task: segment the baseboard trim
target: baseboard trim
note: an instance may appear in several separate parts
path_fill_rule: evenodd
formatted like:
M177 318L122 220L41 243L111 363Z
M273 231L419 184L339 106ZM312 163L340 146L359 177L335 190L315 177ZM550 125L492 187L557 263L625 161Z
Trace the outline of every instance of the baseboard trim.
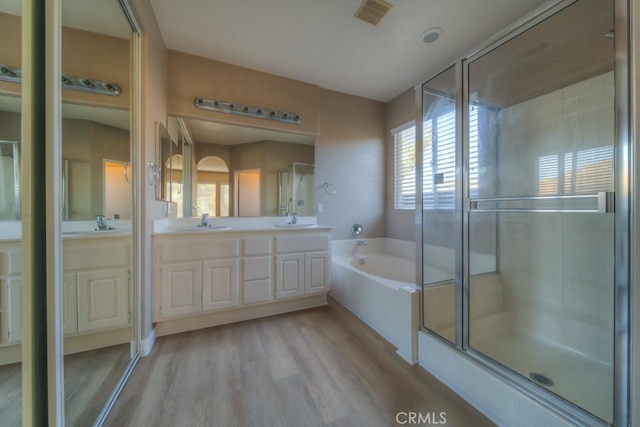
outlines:
M197 315L189 317L172 319L160 321L156 323L156 328L157 336L162 336L231 323L248 320L300 310L312 308L327 305L327 293L287 300L277 301L265 304L240 308L218 312Z
M140 343L139 352L141 357L144 357L150 354L153 347L155 343L156 337L156 328L152 328L151 332L147 336L147 337L141 340Z

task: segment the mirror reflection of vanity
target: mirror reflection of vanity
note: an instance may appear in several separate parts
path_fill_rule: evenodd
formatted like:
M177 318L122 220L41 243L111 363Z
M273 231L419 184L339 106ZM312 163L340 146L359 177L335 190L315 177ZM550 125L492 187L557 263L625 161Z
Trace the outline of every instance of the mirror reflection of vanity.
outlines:
M178 138L186 137L192 144L171 144L160 139L158 145L163 166L161 192L164 200L170 200L183 207L183 197L191 195L192 204L191 216L199 216L207 212L211 216L284 216L294 213L301 215L315 215L314 174L314 138L311 136L208 121L183 118ZM193 151L190 156L177 157L169 148L176 145L182 147L193 146ZM191 192L185 194L187 176L191 176ZM178 208L179 217L181 212L188 213L188 210ZM192 166L191 174L183 172Z
M61 186L59 191L62 210L61 263L57 267L61 276L61 326L63 330L65 425L93 425L135 353L133 322L136 316L131 282L132 258L131 222L132 210L130 111L130 52L132 29L118 2L104 2L100 0L62 0L62 101L60 134ZM4 82L0 83L0 243L0 259L12 261L0 263L0 281L3 285L0 300L0 395L14 399L12 405L0 406L0 424L19 425L21 416L20 391L23 306L21 302L23 286L20 201L22 197L20 177L21 159L21 82ZM6 35L0 44L0 64L20 68L20 46L21 22L19 1L3 2L0 16ZM100 88L102 81L113 82L120 87L119 95L112 96L92 91L68 90L69 83L81 76L89 89ZM105 217L109 227L96 228L97 215Z

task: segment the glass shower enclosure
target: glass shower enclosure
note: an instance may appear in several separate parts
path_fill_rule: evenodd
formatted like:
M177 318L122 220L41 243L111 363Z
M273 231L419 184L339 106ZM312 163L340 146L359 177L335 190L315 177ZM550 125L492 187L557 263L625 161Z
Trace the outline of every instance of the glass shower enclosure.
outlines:
M624 366L624 350L616 340L616 325L625 313L615 303L628 287L628 261L623 250L615 252L626 233L623 197L619 190L624 183L625 140L616 130L625 118L616 109L616 90L625 90L615 63L614 3L606 0L584 0L556 3L533 20L424 83L422 93L422 225L423 327L492 369L496 369L535 396L588 422L612 424L624 411L624 386L616 374L617 367Z
M297 163L293 162L285 168L279 171L279 216L288 216L294 214L301 216L311 216L315 215L314 173L315 168L313 164Z

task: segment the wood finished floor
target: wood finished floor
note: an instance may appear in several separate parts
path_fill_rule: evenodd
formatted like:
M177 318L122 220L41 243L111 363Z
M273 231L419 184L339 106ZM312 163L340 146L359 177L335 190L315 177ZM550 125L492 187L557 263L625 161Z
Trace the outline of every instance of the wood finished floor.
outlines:
M298 427L302 426L369 427L400 425L395 420L397 412L446 413L446 426L492 426L486 418L420 367L409 365L396 355L393 347L337 302L330 298L329 306L158 338L150 355L140 360L106 421L105 426L213 426Z
M92 425L130 361L130 344L124 344L64 356L65 414L66 426L74 426L83 427ZM15 364L0 366L0 427L20 427L22 423L22 393L21 362Z

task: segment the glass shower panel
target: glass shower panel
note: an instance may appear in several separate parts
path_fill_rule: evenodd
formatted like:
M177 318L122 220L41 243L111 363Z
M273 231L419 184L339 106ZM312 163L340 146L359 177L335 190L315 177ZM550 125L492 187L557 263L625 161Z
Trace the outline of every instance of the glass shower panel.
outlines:
M294 213L300 216L311 216L315 215L314 173L315 169L314 164L293 163L279 171L279 215L286 216L290 215Z
M424 84L422 93L423 113L422 124L423 134L422 177L423 199L422 213L423 219L423 233L422 237L423 251L423 325L454 344L456 340L456 324L455 247L460 235L457 231L456 212L456 189L457 185L456 160L459 144L457 133L455 95L456 76L455 67L451 67Z
M470 110L469 119L469 346L532 381L583 409L608 422L613 421L614 267L614 215L608 208L614 188L614 80L613 3L605 0L577 2L551 16L525 32L468 64Z

